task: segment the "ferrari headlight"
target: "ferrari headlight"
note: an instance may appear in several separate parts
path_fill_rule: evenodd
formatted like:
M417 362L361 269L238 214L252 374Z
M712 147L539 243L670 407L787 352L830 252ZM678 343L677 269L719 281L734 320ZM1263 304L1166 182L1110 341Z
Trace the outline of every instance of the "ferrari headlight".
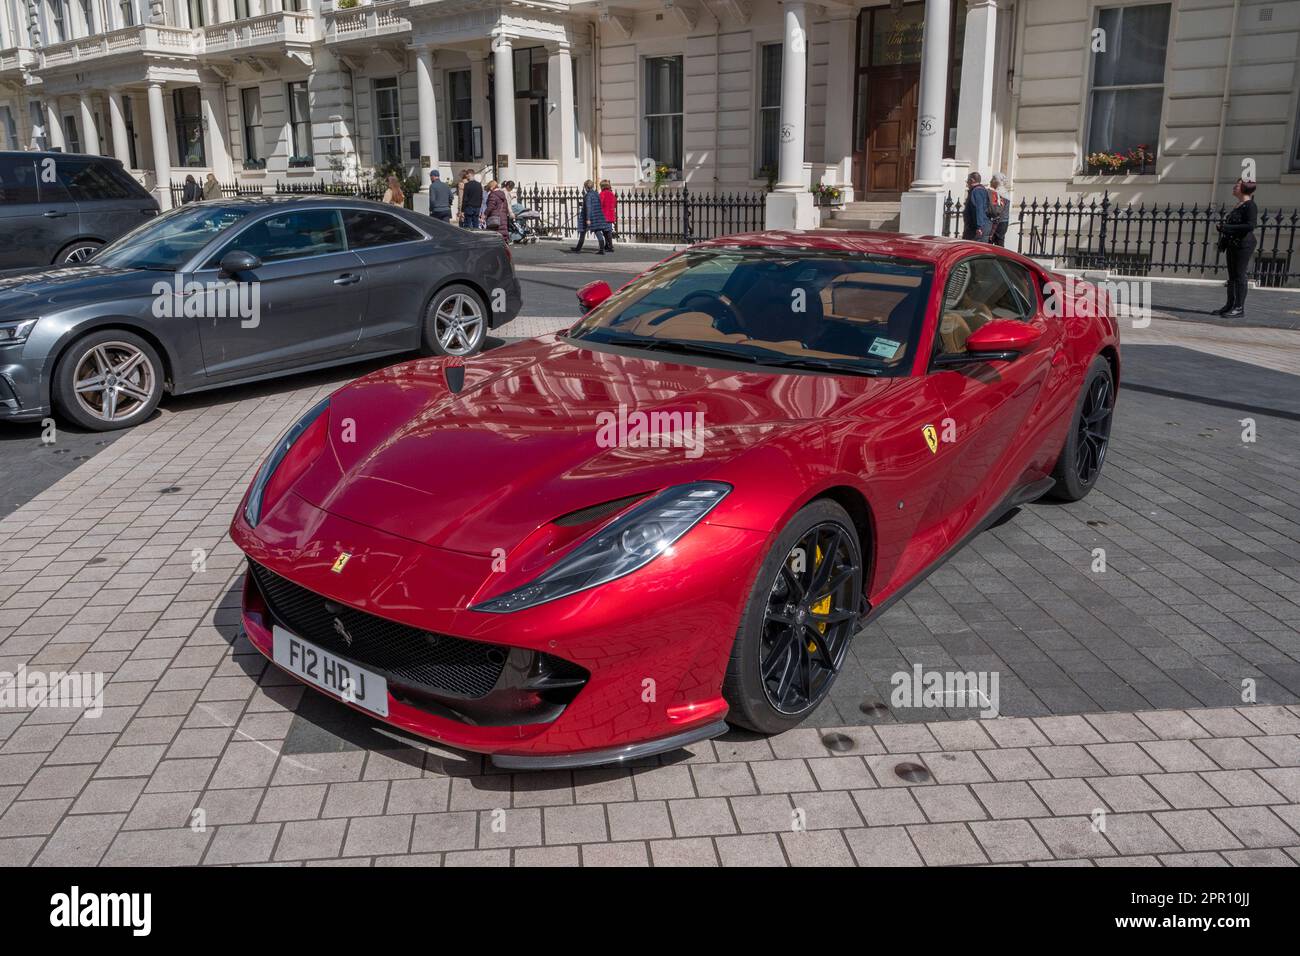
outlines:
M256 527L262 514L264 501L268 487L280 466L295 444L330 405L327 397L305 413L280 439L257 473L251 486L245 508L244 515L250 526Z
M717 482L694 482L669 488L636 506L606 526L533 581L507 593L474 606L472 610L495 613L506 613L534 606L606 583L636 571L670 549L676 541L709 513L731 491L731 486Z

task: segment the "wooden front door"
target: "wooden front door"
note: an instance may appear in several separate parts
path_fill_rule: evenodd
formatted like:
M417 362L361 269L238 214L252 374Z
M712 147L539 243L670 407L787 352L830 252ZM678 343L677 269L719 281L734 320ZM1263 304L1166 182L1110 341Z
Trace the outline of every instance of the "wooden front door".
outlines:
M872 69L866 76L865 145L861 190L865 192L899 193L908 189L913 179L919 80L919 68Z

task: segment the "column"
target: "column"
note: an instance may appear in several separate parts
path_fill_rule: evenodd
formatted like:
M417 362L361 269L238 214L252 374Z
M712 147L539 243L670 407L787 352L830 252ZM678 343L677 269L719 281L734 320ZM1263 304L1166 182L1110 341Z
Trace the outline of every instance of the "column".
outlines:
M124 167L129 169L131 165L129 141L121 99L122 94L120 90L113 89L108 92L109 117L112 139L113 154L122 163Z
M805 100L808 43L806 5L802 0L785 0L782 7L784 24L778 166L778 177L775 190L766 195L765 224L767 229L796 230L815 228L820 225L820 213L804 180Z
M784 34L780 115L778 180L776 188L787 190L805 190L803 176L805 127L805 99L808 40L806 26L806 10L804 0L786 0L783 6Z
M46 131L48 148L52 150L62 150L66 148L66 142L59 110L57 97L52 97L45 102L46 118Z
M439 149L434 72L434 53L429 47L416 48L418 131L420 146L420 194L414 200L417 210L428 213L429 205L429 187L432 169L438 166Z
M513 178L512 172L517 168L518 159L516 149L515 124L515 99L512 38L504 33L493 36L494 75L495 135L494 154L491 158L492 165L496 166L494 174L498 180ZM507 165L497 166L498 157L504 157Z
M548 45L548 128L549 158L557 162L558 183L568 185L579 185L585 177L580 174L574 145L576 129L572 57L570 45L566 42Z
M925 0L924 22L915 162L916 176L909 191L903 194L900 212L900 232L924 235L941 235L944 194L943 170L943 146L951 0Z
M991 171L994 103L997 24L997 0L968 0L964 41L955 158L969 164L971 169L980 171L986 179Z
M84 153L91 154L98 154L99 148L99 139L91 94L82 91L79 95L79 108L81 132L83 141L81 145Z
M855 118L853 113L855 100L856 10L850 15L832 10L829 26L829 58L827 72L825 139L825 164L835 167L835 184L841 188L846 202L853 199L853 173L852 164Z
M201 89L201 110L207 134L207 164L220 181L233 177L233 170L230 158L226 135L228 119L225 107L222 87L218 84L202 84Z
M487 106L487 88L488 82L487 65L488 53L477 50L471 50L466 52L470 61L471 83L471 105L472 127L478 128L481 132L482 155L473 157L478 167L492 160L494 144Z
M170 159L164 98L162 84L156 81L151 81L148 86L148 107L152 146L155 181L155 196L163 210L171 208L170 169Z

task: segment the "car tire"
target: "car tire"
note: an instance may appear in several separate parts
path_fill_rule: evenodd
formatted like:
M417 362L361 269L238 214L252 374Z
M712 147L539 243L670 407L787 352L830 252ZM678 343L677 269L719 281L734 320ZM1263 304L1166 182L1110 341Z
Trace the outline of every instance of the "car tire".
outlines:
M84 428L95 431L109 431L133 426L147 419L158 405L163 390L164 368L157 352L144 338L124 330L108 329L87 335L73 342L60 358L53 379L53 400L57 409L67 419Z
M1051 475L1056 482L1046 496L1058 501L1071 502L1083 499L1096 484L1105 461L1113 417L1115 394L1113 374L1109 362L1099 354L1093 359L1084 380L1065 442Z
M474 355L482 349L488 329L489 313L482 299L476 291L464 284L451 284L440 289L432 296L426 308L422 324L422 350L424 354L461 357Z
M62 265L74 265L83 262L100 249L103 244L94 240L79 240L62 248L55 258L55 264Z
M802 508L781 531L761 565L738 628L722 690L729 707L728 722L764 734L777 734L800 724L826 697L845 658L859 623L864 570L857 530L845 509L830 499L819 499ZM808 593L820 572L826 574L826 594Z

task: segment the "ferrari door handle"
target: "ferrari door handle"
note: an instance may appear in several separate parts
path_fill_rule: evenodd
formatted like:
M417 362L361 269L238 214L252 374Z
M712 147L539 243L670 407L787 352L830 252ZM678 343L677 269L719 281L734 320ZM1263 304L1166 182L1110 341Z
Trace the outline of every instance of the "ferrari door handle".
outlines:
M51 210L43 213L43 217L52 219L65 217L69 214L61 211Z
M361 276L350 273L346 273L333 280L333 284L342 286L354 284L361 281Z

